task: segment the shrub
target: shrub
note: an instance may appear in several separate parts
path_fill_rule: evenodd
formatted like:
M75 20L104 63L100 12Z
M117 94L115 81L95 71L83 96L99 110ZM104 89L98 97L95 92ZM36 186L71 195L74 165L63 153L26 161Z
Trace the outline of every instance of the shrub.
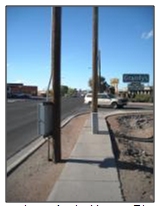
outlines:
M153 99L151 95L149 94L136 94L136 95L133 101L138 102L152 102Z

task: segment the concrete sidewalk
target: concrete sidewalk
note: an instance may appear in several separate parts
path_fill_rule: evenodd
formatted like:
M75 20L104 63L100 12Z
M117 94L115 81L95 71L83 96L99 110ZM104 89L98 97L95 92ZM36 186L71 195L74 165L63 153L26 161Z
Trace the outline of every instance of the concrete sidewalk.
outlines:
M91 121L90 117L86 122L80 134L80 136L69 158L66 163L64 168L60 176L48 197L47 201L58 202L114 202L122 202L123 200L121 192L115 160L114 155L112 149L112 145L109 134L107 125L105 119L105 114L101 112L102 113L98 113L99 129L99 134L91 134Z

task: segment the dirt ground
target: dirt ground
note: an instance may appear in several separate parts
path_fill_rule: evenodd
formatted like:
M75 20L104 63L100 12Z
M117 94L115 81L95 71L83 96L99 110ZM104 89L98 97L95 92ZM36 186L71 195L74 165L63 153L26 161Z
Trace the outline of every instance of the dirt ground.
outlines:
M117 164L122 193L125 201L130 202L153 202L154 196L154 178L153 171L154 161L153 157L154 153L153 132L153 115L141 116L137 116L112 116L107 119L108 125L110 129L110 133ZM46 143L40 148L12 173L6 178L6 202L45 202L55 183L62 171L65 164L64 161L61 163L55 164L51 161L47 161L48 155L47 156L48 144ZM79 136L81 130L85 122L89 116L88 114L77 117L68 123L61 131L61 138L62 158L67 159L71 153ZM134 138L134 141L131 139Z
M113 116L107 118L108 125L110 129L110 133L117 164L119 177L121 185L122 192L125 202L154 202L154 152L153 119L153 114L144 115L140 114L131 114L133 115L127 114L129 115Z
M6 202L45 202L54 185L56 181L60 175L65 164L64 162L55 164L51 161L47 161L48 157L48 144L46 143L32 155L11 174L7 177L6 182ZM71 121L64 127L62 128L61 133L61 143L62 159L67 159L71 153L74 147L79 136L81 130L86 120L89 116L89 114L85 114L87 115L82 115L75 118Z

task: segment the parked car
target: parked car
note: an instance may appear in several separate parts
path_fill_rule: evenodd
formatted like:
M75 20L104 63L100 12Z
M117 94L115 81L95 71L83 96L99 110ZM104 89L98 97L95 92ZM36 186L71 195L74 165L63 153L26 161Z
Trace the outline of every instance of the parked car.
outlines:
M98 106L104 106L111 107L115 109L117 108L121 108L126 105L127 105L128 100L125 98L117 97L116 95L105 93L98 93L97 98L98 98L97 101ZM92 101L92 93L87 93L84 98L84 102L85 104L89 104L91 107Z
M31 99L31 95L30 94L26 94L22 93L18 95L17 98L26 99Z
M31 99L31 95L30 94L18 93L12 93L10 96L10 98L23 99Z

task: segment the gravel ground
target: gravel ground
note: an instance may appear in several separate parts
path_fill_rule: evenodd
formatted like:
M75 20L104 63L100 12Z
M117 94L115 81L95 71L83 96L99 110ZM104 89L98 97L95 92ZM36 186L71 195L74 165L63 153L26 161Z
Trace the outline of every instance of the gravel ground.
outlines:
M154 166L154 150L153 121L154 118L152 114L145 115L139 114L128 115L114 116L107 118L107 120L109 127L115 155L118 169L119 177L121 183L122 191L123 196L126 202L154 202L154 174L153 170Z

